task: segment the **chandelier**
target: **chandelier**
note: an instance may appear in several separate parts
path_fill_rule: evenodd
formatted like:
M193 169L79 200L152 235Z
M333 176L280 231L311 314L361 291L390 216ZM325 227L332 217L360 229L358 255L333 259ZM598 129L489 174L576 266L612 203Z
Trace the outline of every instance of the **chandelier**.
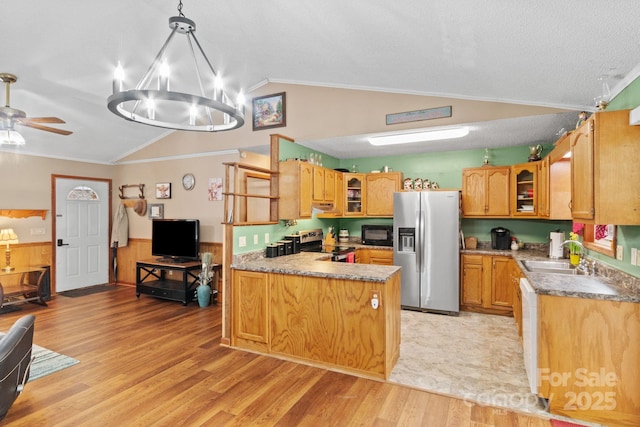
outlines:
M114 74L112 95L108 99L108 107L110 111L124 119L153 126L179 130L212 132L236 129L243 126L245 109L242 89L234 101L223 89L221 74L215 71L195 35L195 22L185 17L182 11L182 1L178 6L179 16L169 17L170 34L151 65L133 89L123 90L124 82L124 70L119 61ZM193 70L191 85L181 79L180 83L171 79L171 72L167 56L167 49L175 34L186 35L186 51L192 58ZM190 74L181 69L181 76ZM178 60L182 64L190 61Z

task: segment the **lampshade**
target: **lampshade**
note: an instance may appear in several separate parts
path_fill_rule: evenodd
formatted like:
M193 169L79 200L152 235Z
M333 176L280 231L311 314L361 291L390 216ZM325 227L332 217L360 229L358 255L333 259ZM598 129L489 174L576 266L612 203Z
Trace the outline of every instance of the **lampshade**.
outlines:
M2 129L0 132L0 144L13 145L24 145L25 141L24 137L18 132L11 128L6 129Z
M10 244L15 244L19 243L18 237L14 230L10 228L6 229L1 229L0 232L0 243L9 245Z

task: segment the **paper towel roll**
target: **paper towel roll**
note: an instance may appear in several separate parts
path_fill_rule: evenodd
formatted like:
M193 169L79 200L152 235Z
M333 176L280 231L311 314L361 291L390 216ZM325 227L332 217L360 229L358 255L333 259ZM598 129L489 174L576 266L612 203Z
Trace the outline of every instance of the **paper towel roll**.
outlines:
M565 236L564 232L550 232L549 256L551 258L562 258L563 252L562 242L565 241Z

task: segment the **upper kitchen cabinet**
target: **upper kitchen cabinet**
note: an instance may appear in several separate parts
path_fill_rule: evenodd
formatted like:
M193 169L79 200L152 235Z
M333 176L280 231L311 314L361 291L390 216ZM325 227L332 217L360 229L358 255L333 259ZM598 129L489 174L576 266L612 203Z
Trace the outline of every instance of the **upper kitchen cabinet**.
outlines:
M314 202L334 204L335 198L335 181L336 171L319 166L313 166L313 193L312 197Z
M344 179L346 203L344 213L345 216L364 216L364 210L366 198L365 197L365 174L357 173L344 173Z
M393 217L393 203L394 193L402 190L402 184L403 176L401 172L390 172L386 173L371 173L366 175L366 206L365 211L367 216L388 217Z
M640 127L629 125L629 110L595 113L571 135L570 143L571 149L571 210L573 219L588 223L601 224L632 225L640 224L640 180L640 169L638 165L640 158Z
M507 166L496 167L490 166L475 168L467 168L462 170L462 208L464 217L506 217L510 216L510 200L509 183L511 167Z
M539 197L537 186L539 162L529 162L531 163L512 165L511 175L512 179L511 211L514 217L525 216L530 217L539 215L538 203Z
M311 218L312 214L312 200L314 177L314 166L306 162L302 162L294 160L280 162L279 193L280 197L279 204L279 219L290 219Z

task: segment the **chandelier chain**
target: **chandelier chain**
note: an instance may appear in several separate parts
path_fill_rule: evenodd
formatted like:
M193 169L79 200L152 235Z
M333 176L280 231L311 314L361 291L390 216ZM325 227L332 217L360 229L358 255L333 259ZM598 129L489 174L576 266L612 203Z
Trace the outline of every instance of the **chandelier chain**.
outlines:
M179 0L179 3L177 9L179 13L179 16L183 17L185 16L182 12L183 5L181 0Z

